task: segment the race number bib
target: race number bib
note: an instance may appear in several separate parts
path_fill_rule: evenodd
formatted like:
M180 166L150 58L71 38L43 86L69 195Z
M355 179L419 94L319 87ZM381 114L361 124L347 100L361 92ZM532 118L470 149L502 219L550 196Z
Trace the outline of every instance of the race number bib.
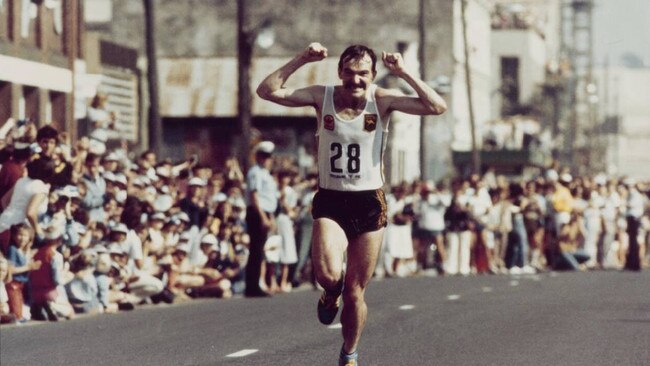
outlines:
M361 162L360 158L361 156L360 145L355 143L346 145L334 141L330 146L330 175L339 178L360 178L358 174L361 170Z

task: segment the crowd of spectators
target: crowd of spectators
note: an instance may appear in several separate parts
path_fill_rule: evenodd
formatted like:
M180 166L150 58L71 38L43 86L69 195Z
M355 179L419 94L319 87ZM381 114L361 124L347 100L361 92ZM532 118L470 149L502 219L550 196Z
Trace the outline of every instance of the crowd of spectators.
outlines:
M508 179L489 174L454 180L448 185L417 182L394 187L387 199L390 223L387 229L384 258L380 271L389 275L403 276L429 269L444 275L487 273L532 274L540 271L563 270L629 269L638 270L649 265L650 219L650 185L630 179L607 178L604 174L593 177L573 177L565 170L549 169L536 178L524 181Z
M95 132L71 145L69 136L50 125L37 128L31 121L9 121L0 130L0 314L2 322L69 319L77 314L112 313L145 304L171 303L199 297L227 298L244 293L252 245L246 216L251 207L250 188L251 184L235 159L229 159L222 170L200 164L195 157L179 162L161 159L149 150L134 156L125 146L107 148L104 134ZM549 169L540 177L523 183L489 175L453 180L450 184L422 182L393 186L387 198L389 221L377 276L408 276L424 270L446 275L482 273L530 273L547 270L582 270L602 268L638 269L647 264L648 222L648 184L605 177L573 178L567 172ZM269 169L277 185L277 208L264 245L261 263L254 273L260 290L269 295L289 292L300 283L314 283L310 269L311 201L318 187L316 174L300 175L293 160L270 155L271 148L261 159L272 159ZM93 128L110 129L110 122Z

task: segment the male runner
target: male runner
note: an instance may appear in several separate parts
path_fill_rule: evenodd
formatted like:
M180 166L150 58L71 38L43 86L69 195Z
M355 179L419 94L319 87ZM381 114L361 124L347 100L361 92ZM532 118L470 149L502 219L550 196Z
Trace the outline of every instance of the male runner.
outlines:
M395 110L416 115L438 115L446 111L446 103L434 90L405 70L403 59L399 53L382 53L382 62L391 73L405 80L417 92L418 97L405 96L399 91L383 89L373 84L376 73L376 57L372 49L362 45L349 46L341 55L338 66L338 74L343 84L335 86L316 85L298 89L284 88L285 81L299 68L307 63L319 61L327 57L327 49L318 43L312 43L302 52L266 78L256 90L261 98L289 107L314 106L318 119L317 133L318 145L319 190L314 198L312 213L314 220L312 239L312 259L317 280L325 290L318 303L318 317L323 324L331 324L336 316L342 295L344 305L341 317L344 341L339 358L339 365L357 366L357 347L367 316L367 307L363 296L376 265L386 223L386 206L382 187L384 183L382 158L388 130L389 114ZM343 263L347 249L347 268L343 273Z

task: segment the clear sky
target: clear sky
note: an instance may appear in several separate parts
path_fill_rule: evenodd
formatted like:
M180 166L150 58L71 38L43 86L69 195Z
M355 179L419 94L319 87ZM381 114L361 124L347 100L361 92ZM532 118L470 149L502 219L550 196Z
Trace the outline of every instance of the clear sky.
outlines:
M621 65L622 56L627 53L637 54L643 61L646 67L650 67L650 0L596 0L596 7L593 14L594 44L595 65L601 65L608 54L612 65Z

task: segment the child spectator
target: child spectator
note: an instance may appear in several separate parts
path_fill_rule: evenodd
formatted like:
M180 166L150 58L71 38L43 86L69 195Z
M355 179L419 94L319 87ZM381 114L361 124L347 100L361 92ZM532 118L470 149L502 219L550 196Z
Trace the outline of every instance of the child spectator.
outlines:
M74 278L69 282L65 286L68 298L76 313L93 314L103 312L103 307L99 301L99 293L97 281L94 275L95 263L97 259L97 255L95 251L86 250L77 255L71 262L71 270L74 274Z
M11 227L11 235L12 239L7 258L11 265L12 281L6 284L6 288L9 298L9 305L11 313L15 315L18 321L22 321L26 320L23 316L24 299L27 297L29 275L31 271L38 270L41 266L41 261L32 261L31 257L32 233L28 225L24 224L18 224Z
M41 246L34 256L34 261L42 262L39 269L31 271L29 275L29 279L31 287L32 301L32 319L37 320L44 320L57 321L60 317L71 318L74 312L66 297L65 290L61 291L61 286L64 282L64 261L63 257L57 250L63 241L61 234L54 231L45 233Z

